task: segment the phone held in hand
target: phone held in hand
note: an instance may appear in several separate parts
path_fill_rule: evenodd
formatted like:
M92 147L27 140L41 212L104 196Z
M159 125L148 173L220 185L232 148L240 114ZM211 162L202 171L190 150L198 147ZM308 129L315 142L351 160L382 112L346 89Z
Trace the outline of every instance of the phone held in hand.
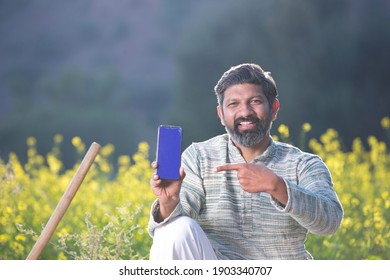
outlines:
M156 154L158 166L157 170L157 174L161 179L170 180L177 180L181 177L179 173L181 164L181 153L182 135L182 131L181 127L168 125L160 125L158 129L157 149Z

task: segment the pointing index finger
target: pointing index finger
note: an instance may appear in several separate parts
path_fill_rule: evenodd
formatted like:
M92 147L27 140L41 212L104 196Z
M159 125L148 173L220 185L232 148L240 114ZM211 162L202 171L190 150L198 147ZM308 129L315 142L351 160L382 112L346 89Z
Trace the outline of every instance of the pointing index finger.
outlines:
M213 171L216 172L224 171L235 170L237 171L238 170L242 167L242 164L225 164L214 168Z

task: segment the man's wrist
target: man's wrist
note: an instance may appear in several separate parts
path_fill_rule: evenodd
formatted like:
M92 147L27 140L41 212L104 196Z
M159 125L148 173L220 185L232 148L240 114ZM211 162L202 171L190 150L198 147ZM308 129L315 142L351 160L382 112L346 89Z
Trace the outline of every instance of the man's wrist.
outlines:
M155 204L155 206L152 213L153 218L155 222L160 223L161 221L160 222L161 217L160 212L160 204L158 200L157 200Z
M278 201L279 204L283 206L284 206L287 204L288 200L288 196L287 187L285 182L282 177L276 175L277 177L277 179L274 190L270 193L274 200Z
M172 203L160 204L162 203L158 200L156 204L156 207L154 212L153 213L154 220L159 223L163 222L164 220L170 216L177 206L179 202L173 201Z

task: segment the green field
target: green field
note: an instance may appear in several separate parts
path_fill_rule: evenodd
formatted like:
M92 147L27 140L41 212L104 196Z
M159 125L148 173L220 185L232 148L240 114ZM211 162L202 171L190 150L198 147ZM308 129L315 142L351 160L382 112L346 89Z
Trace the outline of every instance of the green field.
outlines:
M151 174L149 148L148 143L139 143L138 152L131 157L124 155L114 160L112 155L115 148L112 144L104 146L52 238L41 255L41 259L147 259L151 240L146 230L149 217L149 210L154 197L149 185ZM306 246L315 259L390 259L390 156L387 145L373 136L366 139L356 139L349 149L344 150L337 131L329 129L318 139L305 139L310 129L310 124L305 124L302 129L300 146L321 156L331 171L336 190L345 210L345 216L341 226L337 233L331 236L316 236L309 234ZM62 135L56 135L53 140L53 148L47 155L41 155L36 148L36 139L27 138L27 147L28 161L22 164L14 154L10 154L9 160L0 162L0 259L25 259L68 185L88 147L79 137L72 138L72 143L79 159L72 168L65 168L61 159ZM289 134L287 126L280 125L275 138L288 142ZM383 118L382 127L389 132L389 118Z

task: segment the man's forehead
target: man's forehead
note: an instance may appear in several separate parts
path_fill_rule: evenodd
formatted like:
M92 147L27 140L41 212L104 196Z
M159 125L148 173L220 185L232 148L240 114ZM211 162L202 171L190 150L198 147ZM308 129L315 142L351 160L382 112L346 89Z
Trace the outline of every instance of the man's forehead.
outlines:
M224 97L226 100L229 99L243 98L259 96L260 97L265 97L261 86L260 85L252 84L235 84L237 85L233 85L226 89L224 93Z

